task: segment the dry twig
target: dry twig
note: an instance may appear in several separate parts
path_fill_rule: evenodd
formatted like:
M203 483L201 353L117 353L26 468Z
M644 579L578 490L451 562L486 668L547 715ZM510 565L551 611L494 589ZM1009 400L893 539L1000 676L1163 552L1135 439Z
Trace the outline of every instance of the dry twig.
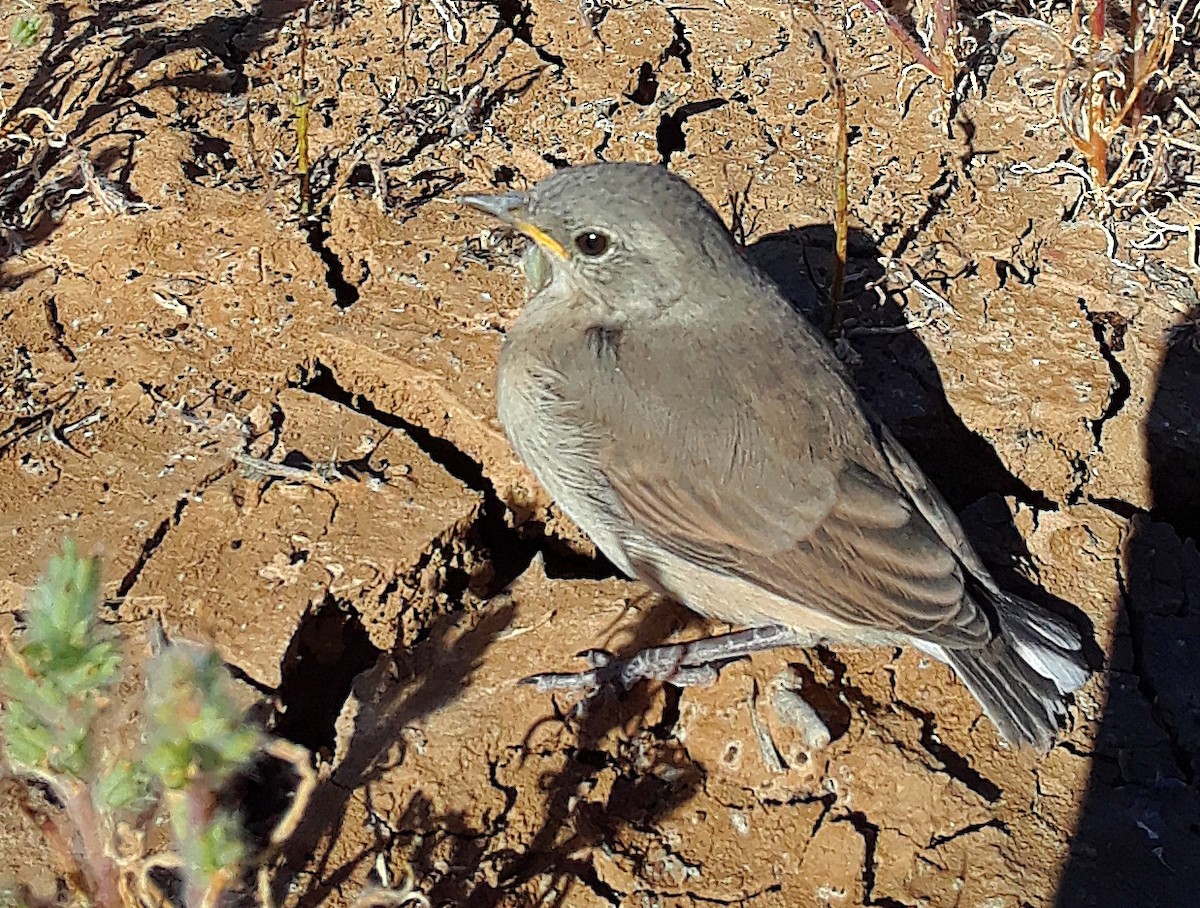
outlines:
M830 90L835 111L835 242L833 268L830 289L830 304L827 312L826 325L827 332L832 332L838 324L844 289L848 242L848 135L846 91L836 57L826 46L818 33L814 30L810 35L810 47L815 47L825 67L830 83Z

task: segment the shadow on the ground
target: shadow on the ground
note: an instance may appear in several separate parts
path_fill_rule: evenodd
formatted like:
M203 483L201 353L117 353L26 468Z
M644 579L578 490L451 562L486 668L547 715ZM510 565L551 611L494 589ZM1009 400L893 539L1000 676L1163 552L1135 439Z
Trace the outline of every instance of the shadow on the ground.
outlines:
M573 885L608 891L583 853L615 841L624 825L650 826L693 796L702 777L677 741L671 740L672 718L650 727L647 717L652 702L644 686L625 694L606 697L577 720L553 714L535 724L559 725L566 765L540 782L544 810L538 830L520 834L520 844L495 849L495 840L511 822L517 794L496 777L504 761L530 759L531 754L502 756L492 768L492 784L506 792L507 806L482 830L458 812L439 812L424 791L414 792L400 812L390 806L373 825L374 842L354 854L338 849L342 822L358 814L347 807L359 792L372 816L373 784L405 758L401 730L449 705L471 682L487 651L511 625L516 606L507 594L494 598L468 631L458 632L459 623L474 620L462 613L438 620L410 654L385 654L353 684L358 710L333 772L320 783L298 827L283 847L282 863L272 880L276 905L290 896L297 908L320 905L383 854L394 868L406 865L435 904L492 907L539 878L550 878L545 905L567 904ZM650 607L644 610L624 656L664 641L677 625L678 609ZM655 744L650 753L627 758L601 744L616 728L628 728L639 719ZM619 779L603 805L581 796L603 770L616 769ZM668 715L674 714L679 695L668 691Z
M1150 515L1136 515L1123 554L1124 591L1109 678L1109 695L1092 762L1091 774L1058 897L1058 908L1175 908L1197 904L1196 879L1200 869L1200 794L1196 787L1200 745L1200 559L1196 545L1200 532L1200 303L1174 327L1144 429L1150 466L1153 509Z
M1200 868L1200 801L1196 772L1200 765L1200 648L1200 455L1200 303L1193 298L1191 311L1175 325L1145 429L1153 495L1153 513L1136 516L1123 555L1124 593L1114 651L1105 658L1089 640L1089 662L1108 671L1109 697L1092 758L1091 776L1057 898L1058 908L1165 908L1195 904L1195 877ZM988 443L964 426L945 399L934 363L915 332L903 329L905 311L888 299L875 309L863 288L880 278L869 239L851 235L849 273L861 273L847 294L852 346L861 359L854 376L861 393L906 446L963 517L969 535L1004 587L1076 619L1079 611L1033 586L1014 569L1028 555L1000 495L1037 507L1054 507L1007 472ZM827 226L768 237L750 251L818 325L823 323L811 285L825 286L833 234ZM820 264L811 279L806 273L804 250ZM854 335L854 329L869 326L896 330Z
M1079 610L1024 581L1014 568L1030 556L1009 516L1003 497L1037 509L1051 509L1054 504L1010 473L988 441L965 425L947 400L937 367L923 341L909 325L919 314L920 297L905 304L886 289L877 246L864 233L850 230L846 286L838 317L841 332L852 351L847 358L847 368L863 399L900 440L957 513L964 516L967 533L1003 585L1073 619L1083 630L1088 626ZM819 224L768 235L748 248L748 256L780 285L789 301L816 326L825 325L828 302L813 287L827 287L832 266L833 228Z

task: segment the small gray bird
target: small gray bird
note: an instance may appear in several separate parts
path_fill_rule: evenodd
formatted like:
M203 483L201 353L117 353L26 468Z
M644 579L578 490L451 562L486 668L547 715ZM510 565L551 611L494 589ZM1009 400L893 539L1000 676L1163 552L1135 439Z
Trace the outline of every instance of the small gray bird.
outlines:
M497 218L534 240L524 264L532 298L504 340L498 375L498 415L515 450L557 502L619 569L703 615L746 628L731 634L646 650L624 663L593 650L589 671L531 678L544 689L573 689L652 678L684 684L712 681L718 665L768 647L818 644L911 645L953 667L1006 740L1047 748L1056 732L1066 699L1087 680L1078 631L1043 608L1001 591L971 547L955 515L909 455L858 398L824 339L786 301L775 284L748 262L718 215L688 183L657 166L608 163L562 169L526 193L466 196L460 200Z

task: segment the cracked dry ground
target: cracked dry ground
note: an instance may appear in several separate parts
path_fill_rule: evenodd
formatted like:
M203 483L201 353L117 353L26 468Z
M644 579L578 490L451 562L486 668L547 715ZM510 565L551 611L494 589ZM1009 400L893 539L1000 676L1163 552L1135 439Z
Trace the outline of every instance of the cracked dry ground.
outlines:
M26 245L4 262L0 320L0 619L9 630L42 564L68 532L107 557L106 617L135 633L157 615L172 634L215 642L275 732L312 749L323 781L273 876L281 905L349 904L381 854L399 877L407 865L437 905L1190 905L1200 849L1198 694L1200 370L1196 281L1182 237L1134 255L1150 228L1136 212L1116 225L1118 267L1052 124L1056 31L1002 18L976 19L975 76L948 129L937 87L905 71L889 35L860 9L821 2L811 22L782 5L618 3L588 25L573 2L471 4L350 3L315 7L306 31L300 3L126 4L55 6L46 38L0 63L6 117L43 150L38 180L4 186L5 215ZM851 262L843 346L860 386L950 498L1003 582L1040 600L1073 603L1092 626L1100 675L1081 692L1061 742L1045 757L1007 750L948 671L904 651L779 652L728 667L708 690L638 689L568 728L547 698L513 681L536 670L566 668L584 646L626 649L701 629L599 560L514 461L494 417L493 366L503 333L522 303L509 243L445 200L457 191L526 186L558 165L604 158L663 161L697 183L789 293L829 275L833 112L807 30L819 22L839 54L849 87ZM54 885L46 848L7 793L1 804L0 872ZM314 218L298 217L293 104L304 44ZM812 753L776 705L802 687L833 730L830 746ZM1164 199L1159 218L1179 221L1182 202ZM80 183L84 158L98 179Z

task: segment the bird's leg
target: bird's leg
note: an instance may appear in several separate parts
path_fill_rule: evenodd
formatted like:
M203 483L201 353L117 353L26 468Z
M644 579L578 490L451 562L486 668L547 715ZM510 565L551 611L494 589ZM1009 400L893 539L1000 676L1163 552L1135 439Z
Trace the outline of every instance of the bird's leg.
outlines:
M643 650L627 660L620 660L607 651L596 649L588 650L579 654L589 662L589 670L573 673L542 673L525 678L522 683L532 684L541 692L597 689L615 682L627 690L639 681L650 680L664 681L681 687L713 684L724 665L759 651L807 642L809 638L788 627L768 625L682 643L662 645Z

